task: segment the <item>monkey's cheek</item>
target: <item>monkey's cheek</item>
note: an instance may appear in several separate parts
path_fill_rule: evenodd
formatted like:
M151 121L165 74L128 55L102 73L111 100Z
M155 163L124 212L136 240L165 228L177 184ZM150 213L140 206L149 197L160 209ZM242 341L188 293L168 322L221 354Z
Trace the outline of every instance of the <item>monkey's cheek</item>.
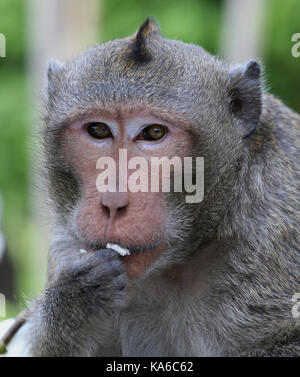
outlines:
M165 244L163 244L152 250L148 250L141 252L133 253L133 254L122 257L122 261L123 261L125 265L125 269L127 274L130 279L134 279L137 278L153 264L161 255L165 249Z

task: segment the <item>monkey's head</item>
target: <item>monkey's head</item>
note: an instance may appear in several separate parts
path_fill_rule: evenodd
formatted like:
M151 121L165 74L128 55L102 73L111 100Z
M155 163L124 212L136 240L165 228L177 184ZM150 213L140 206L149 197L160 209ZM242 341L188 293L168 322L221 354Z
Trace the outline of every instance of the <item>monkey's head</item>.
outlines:
M260 118L261 106L260 67L256 62L234 67L221 62L198 46L162 38L155 23L148 19L132 37L105 43L84 52L65 64L51 61L48 71L48 91L43 142L45 151L50 193L57 216L56 220L78 240L78 247L93 250L104 248L107 242L112 242L131 250L131 255L124 258L131 276L138 276L159 260L162 267L164 261L180 261L182 256L196 251L200 244L216 234L218 226L227 207L234 198L233 178L238 176L244 156L247 152L247 137L255 128ZM151 190L151 161L161 157L172 158L176 156L183 162L185 157L204 157L204 197L201 203L187 203L185 190L178 192L172 188L173 175L170 192L165 192L160 185L158 190ZM128 165L128 184L142 185L137 171L149 179L140 190L121 189L120 166L125 161L120 161L120 150L126 150ZM114 190L99 192L99 181L104 185L115 179ZM110 175L106 180L101 178L102 173L108 172L108 166ZM139 158L130 165L129 160L135 157ZM101 157L107 157L106 163L101 162Z

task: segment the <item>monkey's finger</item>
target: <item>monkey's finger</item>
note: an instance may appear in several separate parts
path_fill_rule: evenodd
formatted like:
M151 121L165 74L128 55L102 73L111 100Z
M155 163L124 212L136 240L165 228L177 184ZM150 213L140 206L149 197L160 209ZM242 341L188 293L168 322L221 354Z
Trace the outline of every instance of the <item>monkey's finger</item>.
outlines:
M124 290L126 287L128 283L128 278L126 273L122 273L116 278L115 278L113 283L115 287L119 290Z
M106 261L117 259L119 256L119 254L115 251L111 249L100 249L95 252L95 255L102 260L108 260Z

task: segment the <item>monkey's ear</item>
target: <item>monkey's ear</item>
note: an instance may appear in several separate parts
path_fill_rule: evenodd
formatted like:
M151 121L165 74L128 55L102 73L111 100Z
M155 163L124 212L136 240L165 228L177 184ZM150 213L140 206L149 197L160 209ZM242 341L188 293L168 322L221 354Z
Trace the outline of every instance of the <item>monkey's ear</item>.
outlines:
M60 79L65 69L65 65L61 62L53 59L51 59L48 65L47 78L48 76L48 87L47 85L48 93L49 100L50 98L56 90L60 81Z
M64 63L61 62L57 60L52 59L49 61L48 68L48 73L47 71L48 79L49 83L52 79L54 77L60 76L64 70L65 66Z
M156 21L148 17L141 26L137 32L134 39L132 47L132 58L135 62L139 63L143 63L147 62L151 60L151 53L149 49L149 42L151 38L155 37L160 35L160 31Z
M260 74L261 71L259 63L255 61L251 61L244 65L240 65L231 69L228 79L228 90L230 111L238 118L243 121L245 127L243 139L247 137L255 130L260 118L262 105L262 94Z

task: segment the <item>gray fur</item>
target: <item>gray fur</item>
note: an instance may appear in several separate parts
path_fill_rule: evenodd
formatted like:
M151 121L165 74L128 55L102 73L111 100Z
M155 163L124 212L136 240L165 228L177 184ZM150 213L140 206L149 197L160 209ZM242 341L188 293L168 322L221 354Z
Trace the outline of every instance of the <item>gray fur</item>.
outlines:
M51 64L49 71L49 94L43 136L50 196L52 200L55 220L49 263L49 282L45 292L32 307L32 353L47 356L57 355L193 356L243 355L252 356L300 356L300 319L292 318L292 295L300 290L300 238L299 231L300 209L300 117L281 102L262 90L259 63L251 62L244 66L232 67L210 55L200 47L162 38L153 22L147 22L135 36L102 44L86 51L64 65ZM80 197L80 181L62 155L59 140L61 130L66 123L98 108L113 106L117 108L123 104L146 106L175 113L193 124L191 131L194 135L193 155L205 157L205 197L201 204L186 204L178 194L172 193L167 201L168 221L167 225L168 249L139 279L127 282L125 292L121 281L119 286L99 255L83 258L79 252L81 245L72 228L72 218ZM164 276L164 272L173 265L196 265L199 271L182 287ZM111 268L117 276L123 275L121 265L116 262ZM211 261L208 270L203 270L201 260L208 255Z

